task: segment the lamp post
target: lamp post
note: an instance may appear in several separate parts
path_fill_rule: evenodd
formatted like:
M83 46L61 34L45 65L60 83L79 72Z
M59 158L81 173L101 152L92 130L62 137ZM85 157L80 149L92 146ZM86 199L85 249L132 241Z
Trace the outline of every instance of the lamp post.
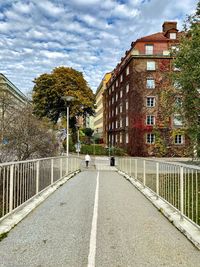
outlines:
M66 117L67 115L66 122L66 154L68 158L69 154L69 103L74 100L74 97L69 95L70 96L63 96L64 101L65 99L66 105L66 113L67 111Z

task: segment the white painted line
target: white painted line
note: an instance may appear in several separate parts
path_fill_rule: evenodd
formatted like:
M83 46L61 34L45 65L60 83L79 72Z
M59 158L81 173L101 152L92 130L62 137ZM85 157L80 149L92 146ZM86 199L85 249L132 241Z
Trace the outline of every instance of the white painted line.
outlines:
M97 227L98 210L99 188L99 171L97 174L96 190L95 193L95 197L93 213L92 225L90 239L90 243L88 259L88 267L95 267L95 263L96 249L96 245Z

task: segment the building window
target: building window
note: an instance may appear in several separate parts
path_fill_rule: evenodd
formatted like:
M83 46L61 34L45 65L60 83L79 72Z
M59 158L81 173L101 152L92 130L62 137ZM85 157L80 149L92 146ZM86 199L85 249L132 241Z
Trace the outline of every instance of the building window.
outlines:
M112 129L114 129L114 122L112 122Z
M118 113L118 107L116 107L116 116Z
M109 90L109 96L111 93L111 87Z
M116 87L118 87L118 80L116 80Z
M112 105L114 102L114 97L112 97Z
M181 89L181 87L178 81L175 81L173 85L174 85L174 88L179 89Z
M147 70L155 70L155 62L153 61L148 61L147 64Z
M128 110L128 101L126 101L126 110Z
M114 110L112 110L112 118L114 115Z
M120 119L120 127L122 127L122 119Z
M123 75L120 75L120 82L124 81L123 80Z
M120 133L120 143L122 143L122 133Z
M127 84L126 87L126 93L130 92L129 91L129 84Z
M116 102L118 99L118 93L116 93Z
M118 121L116 121L116 128L118 128Z
M169 34L170 39L176 39L176 33L170 33L170 36Z
M146 118L146 124L149 125L155 125L155 116L151 115L147 115Z
M148 144L152 144L155 143L155 134L150 134L152 133L146 135L146 141Z
M112 93L114 90L114 84L112 87Z
M127 132L126 134L126 143L130 142L129 141L129 137Z
M183 125L182 120L180 115L174 115L173 118L173 125L176 126L182 126Z
M148 55L153 55L153 45L145 45L145 54Z
M120 107L120 113L122 113L123 108L121 104Z
M176 107L178 108L182 107L182 102L183 104L181 97L176 97L175 102Z
M175 52L178 51L179 51L179 46L175 45L172 45L171 48L171 50Z
M126 75L129 75L129 65L126 69Z
M155 97L147 97L147 101L146 99L147 102L146 103L147 107L154 107L155 105Z
M116 133L116 143L118 143L118 135Z
M128 126L128 116L126 116L126 126Z
M149 89L154 89L155 87L155 80L152 78L148 78L146 82L146 87Z
M175 143L176 144L183 144L183 135L175 135L175 141L174 139Z
M120 96L122 99L123 92L124 91L120 90Z

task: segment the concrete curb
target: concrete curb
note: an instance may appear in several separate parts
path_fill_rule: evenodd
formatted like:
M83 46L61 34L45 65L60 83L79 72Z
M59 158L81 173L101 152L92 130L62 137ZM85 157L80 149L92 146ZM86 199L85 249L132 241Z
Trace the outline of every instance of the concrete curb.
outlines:
M55 191L61 186L74 176L74 175L78 173L80 171L76 171L72 173L65 177L60 179L53 184L48 187L40 193L31 199L26 202L20 209L20 207L15 211L9 215L4 219L0 222L0 236L7 233L16 225L22 220L32 211L38 206L46 199Z
M118 171L119 174L123 176L137 188L146 198L150 200L155 207L178 229L200 250L200 229L193 224L190 220L184 217L182 219L180 216L180 212L179 212L174 208L162 199L156 196L156 194L146 187L145 187L137 180L131 177L125 173L121 171Z

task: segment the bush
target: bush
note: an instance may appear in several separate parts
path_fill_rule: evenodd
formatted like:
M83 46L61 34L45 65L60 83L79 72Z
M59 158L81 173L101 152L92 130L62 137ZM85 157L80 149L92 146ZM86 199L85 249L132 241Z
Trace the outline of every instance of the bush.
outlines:
M115 156L122 156L126 154L124 150L121 148L115 147L108 149L110 148L106 148L101 145L95 144L96 145L92 144L93 145L82 145L81 148L81 152L82 154L99 155L105 155L110 156L108 155Z

